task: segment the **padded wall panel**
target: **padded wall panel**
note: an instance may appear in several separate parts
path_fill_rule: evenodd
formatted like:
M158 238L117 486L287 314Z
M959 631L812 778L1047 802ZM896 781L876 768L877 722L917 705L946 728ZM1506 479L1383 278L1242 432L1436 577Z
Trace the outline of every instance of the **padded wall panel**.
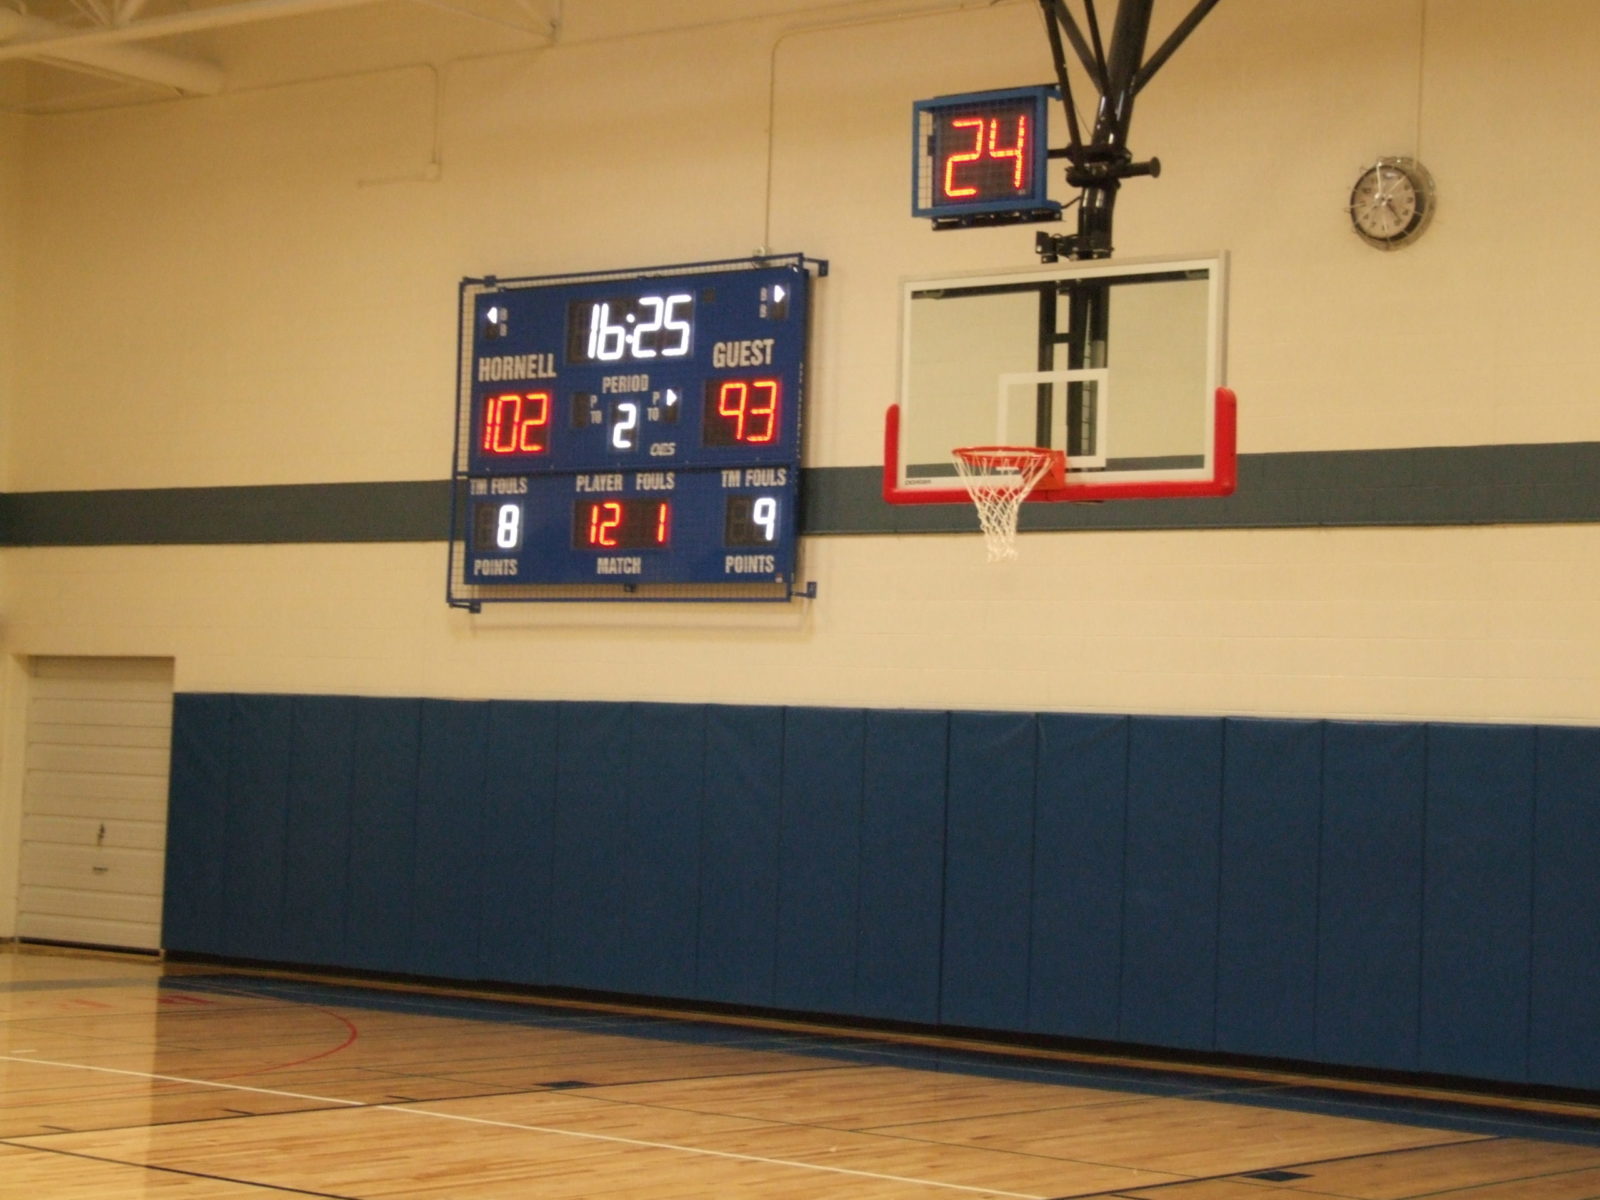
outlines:
M1314 1056L1318 878L1323 723L1280 720L1225 720L1218 942L1216 1049L1230 1053L1306 1059Z
M493 701L483 706L486 725L483 794L484 841L480 848L478 973L483 979L532 985L546 981L548 973L549 927L552 919L553 817L558 766L557 747L558 707L553 702Z
M1028 1029L1039 1033L1108 1040L1117 1037L1121 966L1129 720L1123 717L1041 715L1038 719L1039 745L1036 791Z
M478 956L480 857L486 831L481 818L487 729L485 704L471 701L427 700L422 703L417 778L411 970L415 973L461 979L475 978Z
M228 695L181 693L174 697L165 867L162 947L169 950L203 954L224 954L230 952L223 936L223 913L232 703Z
M696 993L701 998L735 1004L772 1005L775 992L777 895L784 714L781 708L712 705L707 711L705 770L701 840L701 886Z
M1223 727L1221 719L1136 717L1131 720L1130 733L1126 882L1119 1037L1127 1041L1194 1049L1210 1049L1214 1041Z
M1423 855L1427 758L1425 729L1419 725L1330 722L1324 725L1323 803L1319 862L1317 1016L1315 1060L1394 1070L1415 1070L1420 1062L1419 1011L1422 929Z
M700 872L700 833L705 754L705 706L698 705L636 704L630 710L632 732L626 793L629 799L628 844L622 900L625 922L623 933L623 977L626 989L653 995L691 997L695 990Z
M630 899L627 880L629 759L632 724L629 704L602 702L564 702L559 707L559 767L553 828L555 840L551 898L550 981L555 985L617 991L627 981L623 937Z
M298 696L293 699L291 761L287 802L282 954L292 963L337 964L345 960L345 904L350 847L351 796L356 701L346 696Z
M775 989L775 1001L781 1007L835 1013L854 1012L865 714L857 709L786 709L779 854L780 870Z
M422 702L414 699L361 698L354 711L354 739L350 810L351 836L347 888L346 949L348 965L362 969L395 972L411 971L418 770Z
M1037 728L1033 714L957 712L950 715L941 1019L945 1024L995 1029L1023 1029L1027 1021L1032 885L1031 867Z
M1543 728L1538 736L1537 797L1529 1063L1532 1083L1590 1089L1600 1088L1600 729Z
M284 960L282 935L287 819L293 700L288 696L235 695L231 723L228 811L226 820L223 937L230 954L249 959Z
M1535 729L1510 726L1433 725L1428 727L1428 774L1421 1007L1421 1066L1424 1070L1519 1082L1527 1077L1531 921L1534 774L1537 738Z
M1600 874L1600 730L1088 716L184 694L175 698L165 944L173 950L469 979L482 977L1004 1030L1019 1030L1583 1088L1600 1088ZM1314 978L1314 1020L1307 1043L1308 978Z
M856 967L856 1012L867 1017L935 1024L939 1015L946 769L949 717L943 712L868 711L864 721L859 884L859 926Z

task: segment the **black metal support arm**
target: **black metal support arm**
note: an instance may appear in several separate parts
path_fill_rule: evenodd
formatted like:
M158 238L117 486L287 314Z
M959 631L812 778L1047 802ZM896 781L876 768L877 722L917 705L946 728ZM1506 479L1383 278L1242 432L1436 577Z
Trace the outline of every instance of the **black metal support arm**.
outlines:
M1103 42L1095 0L1083 0L1088 39L1064 0L1040 0L1069 126L1070 144L1051 155L1068 159L1066 182L1082 191L1077 233L1066 236L1040 233L1035 245L1045 262L1064 256L1086 260L1111 256L1112 228L1117 193L1124 178L1160 175L1160 160L1135 161L1126 143L1136 96L1220 0L1200 0L1155 53L1145 57L1154 0L1119 0L1108 45ZM1069 43L1100 93L1090 138L1084 140L1072 95L1063 42Z

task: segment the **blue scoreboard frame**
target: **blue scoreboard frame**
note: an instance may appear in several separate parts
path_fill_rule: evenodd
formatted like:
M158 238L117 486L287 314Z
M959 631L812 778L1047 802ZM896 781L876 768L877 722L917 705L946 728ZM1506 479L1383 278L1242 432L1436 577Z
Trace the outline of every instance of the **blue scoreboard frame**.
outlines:
M460 288L459 367L448 602L474 610L484 602L554 600L786 600L799 593L797 537L802 425L812 272L826 274L826 263L792 255L580 275L465 279Z

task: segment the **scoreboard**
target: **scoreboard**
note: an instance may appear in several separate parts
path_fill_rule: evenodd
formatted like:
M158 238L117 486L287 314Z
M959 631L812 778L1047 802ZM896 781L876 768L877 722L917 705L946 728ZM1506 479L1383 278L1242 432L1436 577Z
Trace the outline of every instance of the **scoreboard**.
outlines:
M462 281L449 602L466 608L501 600L643 599L784 600L796 594L798 497L811 277L827 265L799 255L555 277Z

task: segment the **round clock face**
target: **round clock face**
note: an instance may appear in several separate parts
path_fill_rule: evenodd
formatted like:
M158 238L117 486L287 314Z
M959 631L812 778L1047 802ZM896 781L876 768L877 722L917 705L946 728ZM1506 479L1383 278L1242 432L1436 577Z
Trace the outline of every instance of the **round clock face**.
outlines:
M1417 239L1433 216L1434 192L1432 178L1420 164L1411 159L1385 158L1366 170L1357 181L1351 193L1349 209L1355 232L1368 244L1381 249L1394 249Z

